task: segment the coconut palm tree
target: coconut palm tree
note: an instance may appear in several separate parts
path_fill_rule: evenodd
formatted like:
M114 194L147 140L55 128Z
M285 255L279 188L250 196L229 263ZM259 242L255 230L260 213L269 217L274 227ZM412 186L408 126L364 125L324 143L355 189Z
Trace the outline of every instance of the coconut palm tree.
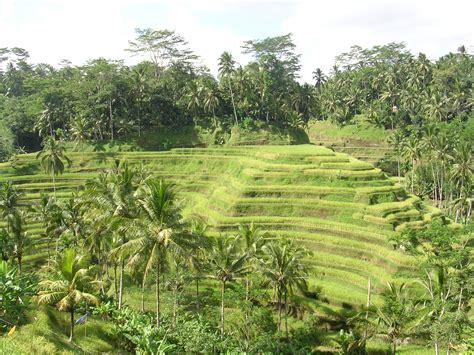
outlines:
M234 116L237 125L238 124L238 120L235 106L233 89L232 91L231 77L235 72L235 61L230 53L226 51L222 53L219 59L219 66L218 70L221 77L227 79L227 85L230 93Z
M220 326L221 337L223 337L225 328L224 327L225 321L224 314L225 296L226 284L233 281L237 278L246 274L249 268L244 264L247 258L247 254L241 252L239 246L239 238L232 236L228 237L220 237L215 239L207 256L207 261L211 270L211 277L217 280L221 283L221 302L220 313L221 317Z
M187 107L192 113L197 114L202 105L202 92L203 88L200 81L196 80L193 80L187 83L185 98L187 103Z
M10 229L11 223L13 223L13 220L18 212L18 205L19 199L21 195L11 182L9 181L0 184L0 216L6 223L8 232Z
M56 193L55 177L60 174L64 173L65 166L63 161L64 159L69 167L72 165L72 161L65 155L66 149L62 143L56 140L51 137L48 137L45 142L43 148L37 155L37 159L41 159L41 165L47 174L52 174L53 190L55 195Z
M287 305L288 297L292 295L295 287L303 290L307 288L306 284L309 268L305 260L310 255L309 251L302 247L295 245L293 241L286 240L265 244L262 248L263 255L261 261L261 269L263 274L272 286L277 297L278 309L278 330L281 331L281 327L283 306L285 306L286 314L285 321L286 335L288 339L288 325L287 321L288 309Z
M115 238L116 242L123 246L127 241L127 236L131 234L135 231L134 227L138 214L136 195L139 184L135 170L129 168L127 163L117 163L115 168L107 173L99 175L99 177L86 183L86 188L83 195L84 203L90 206L100 213L107 215L110 220L110 225L117 238ZM118 307L121 308L123 299L123 281L125 261L120 253L115 253L111 256L117 257L120 267L120 275L117 298L118 298Z
M240 239L242 251L247 255L246 263L248 268L256 273L258 271L256 269L258 264L258 260L261 255L262 248L267 241L267 233L260 230L262 229L255 226L253 222L249 224L240 224L239 229L238 238ZM250 308L248 307L251 281L248 273L245 278L246 295L245 300L248 308L246 312L246 319L248 319L248 315Z
M84 291L90 289L92 280L89 275L89 259L85 256L76 254L74 250L70 249L66 249L61 255L53 269L55 276L51 279L41 281L38 285L39 290L38 294L35 298L37 303L42 304L55 304L59 311L69 311L70 315L70 334L69 341L73 341L74 335L74 315L77 305L84 302L90 304L98 304L98 299L92 294Z
M217 128L217 122L216 118L215 111L219 105L220 100L219 99L217 88L215 86L214 82L210 81L204 81L203 92L203 98L204 110L207 112L211 112L213 116L213 123L214 129Z
M16 213L11 221L10 228L10 236L13 241L14 253L18 263L18 269L21 274L22 271L22 266L23 256L27 247L28 247L31 241L25 229L25 214L22 210Z
M315 85L320 91L320 87L327 81L327 77L320 68L317 68L317 69L313 71L313 78L315 81Z
M53 223L57 221L54 217L60 212L55 200L55 199L46 194L41 193L40 198L38 204L32 206L29 210L29 214L31 219L36 222L40 222L43 227L43 231L41 234L42 238L47 239L48 243L47 247L48 251L48 263L50 258L50 245L52 238L57 234L53 232L59 227L59 223Z
M176 196L172 186L161 180L153 179L148 179L139 190L138 194L138 201L142 215L141 232L137 238L128 241L118 248L115 252L123 257L129 257L128 264L132 266L137 264L141 261L145 260L145 267L143 277L143 286L150 272L155 271L156 303L156 325L160 325L161 315L160 278L167 253L184 255L189 248L193 247L194 238L191 233L184 230L184 226L182 222L181 209L177 202Z
M375 311L375 323L378 330L378 334L385 336L389 339L392 345L392 355L396 354L397 343L409 336L416 326L420 323L421 319L416 307L416 303L411 296L407 285L404 283L397 285L393 283L388 283L388 288L383 294L384 303L381 307L377 307Z
M411 193L414 194L414 188L416 169L416 162L420 159L421 155L421 146L416 136L411 135L403 141L402 146L401 154L403 158L407 161L411 162Z
M454 148L454 163L451 168L450 174L452 180L456 186L459 190L459 198L460 198L465 186L470 186L473 180L474 170L472 162L472 145L466 142L463 142Z

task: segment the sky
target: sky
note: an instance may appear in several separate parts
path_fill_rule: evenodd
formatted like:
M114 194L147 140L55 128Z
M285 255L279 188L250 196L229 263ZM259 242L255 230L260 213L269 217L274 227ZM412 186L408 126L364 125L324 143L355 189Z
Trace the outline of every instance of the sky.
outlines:
M93 58L123 59L128 65L137 61L124 50L135 36L135 28L146 28L174 30L188 41L190 46L201 58L202 63L210 68L212 73L216 75L218 58L223 51L230 51L242 65L250 58L241 53L240 47L245 40L258 39L292 33L302 64L301 81L311 81L312 72L317 66L327 73L334 63L335 56L350 49L352 45L367 47L394 42L404 42L413 53L423 52L433 59L456 49L462 44L467 47L469 52L474 53L474 1L462 0L303 0L0 0L0 47L21 47L27 50L33 63L43 62L56 65L64 58L78 66Z

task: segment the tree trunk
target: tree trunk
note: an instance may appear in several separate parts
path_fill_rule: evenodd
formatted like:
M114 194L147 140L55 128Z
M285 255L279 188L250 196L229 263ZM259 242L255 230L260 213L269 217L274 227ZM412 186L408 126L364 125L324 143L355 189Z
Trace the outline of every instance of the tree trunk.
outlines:
M173 293L173 322L172 324L173 328L176 328L177 316L177 300L178 294L177 296L178 288L176 284Z
M245 320L248 321L250 308L249 303L249 284L250 282L247 276L245 280L246 284L246 292L245 301L246 307L245 316Z
M20 252L21 253L17 253L17 257L19 270L19 274L23 273L22 272L22 253Z
M439 355L439 345L437 341L434 342L435 351L435 355Z
M234 100L234 97L231 84L230 78L228 76L228 83L231 95L231 99L233 108L234 115L237 126L238 124L238 120L237 116L236 111Z
M118 304L118 298L119 300L118 293L118 286L117 269L117 265L114 261L114 285L115 297Z
M396 340L394 340L393 343L393 349L392 354L395 355L396 355Z
M124 260L121 260L120 271L119 289L118 308L119 309L121 309L123 302L123 286L124 268Z
M109 102L109 112L110 126L111 140L114 141L114 127L113 122L112 105L112 100L110 97Z
M55 176L55 171L53 170L52 178L53 186L53 192L55 199L56 197L56 188L55 183L56 185Z
M160 327L160 261L157 257L156 266L156 276L155 280L156 294L156 325Z
M287 291L285 290L284 294L285 312L285 330L286 336L287 342L289 338L288 323L288 308L287 295Z
M144 293L145 295L145 277L143 277L141 288L141 312L144 312L145 310Z
M221 293L221 331L221 338L225 337L224 336L224 304L225 286L225 282L226 281L222 282Z
M199 278L196 278L196 308L198 312L200 308L200 304L199 289Z
M71 342L73 341L74 333L74 304L71 304L70 315L70 323L71 321L70 328L70 333L69 342Z
M282 307L281 296L281 292L282 291L278 290L278 330L279 334L281 330L282 312Z

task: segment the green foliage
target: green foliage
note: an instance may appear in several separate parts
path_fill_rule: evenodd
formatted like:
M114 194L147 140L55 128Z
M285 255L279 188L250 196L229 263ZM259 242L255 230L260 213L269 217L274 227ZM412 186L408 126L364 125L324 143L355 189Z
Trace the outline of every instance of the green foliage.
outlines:
M14 326L18 326L22 324L26 321L26 312L30 307L31 297L36 293L36 279L33 274L25 273L19 273L18 269L9 267L9 266L3 259L0 263L0 332L6 332Z

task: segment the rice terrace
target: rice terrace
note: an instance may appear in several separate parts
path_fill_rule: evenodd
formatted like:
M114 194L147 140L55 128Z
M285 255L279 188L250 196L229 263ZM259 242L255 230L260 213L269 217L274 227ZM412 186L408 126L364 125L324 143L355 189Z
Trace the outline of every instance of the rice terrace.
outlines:
M113 60L101 56L74 64L65 60L54 66L37 61L35 52L9 45L0 49L0 354L195 353L356 354L471 354L474 350L473 296L474 289L472 208L474 119L473 106L474 57L470 46L443 49L443 55L417 53L404 42L362 47L355 45L334 57L333 66L308 70L295 43L303 38L296 25L294 33L245 41L232 51L222 50L213 69L210 53L194 51L178 30L136 28L133 40L125 39L125 54L135 61ZM229 21L249 6L260 12L254 0L248 4L228 2L228 9L184 2L197 13L220 14ZM308 10L314 5L286 1L274 5L275 14L281 9ZM152 12L167 6L152 1L135 8ZM116 5L131 20L138 16L125 3ZM215 46L221 49L222 41L216 34ZM220 28L215 18L205 21ZM314 55L302 46L303 55Z

